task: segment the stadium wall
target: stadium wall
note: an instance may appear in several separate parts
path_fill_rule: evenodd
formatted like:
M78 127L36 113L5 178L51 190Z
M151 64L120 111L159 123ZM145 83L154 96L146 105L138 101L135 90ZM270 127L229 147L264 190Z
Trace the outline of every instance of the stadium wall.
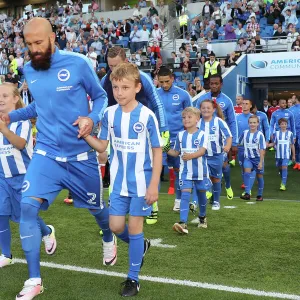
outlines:
M237 93L238 94L242 94L245 98L252 99L252 94L251 87L248 80L247 73L247 55L242 55L237 62L237 66L233 66L228 70L226 72L223 76L223 83L222 92L226 94L232 101L235 106L235 101Z

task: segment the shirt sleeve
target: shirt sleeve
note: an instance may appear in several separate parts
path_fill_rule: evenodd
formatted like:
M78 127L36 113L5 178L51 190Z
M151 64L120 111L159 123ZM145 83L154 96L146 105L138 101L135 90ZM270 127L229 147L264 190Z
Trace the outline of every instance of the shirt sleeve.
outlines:
M150 142L152 147L155 148L160 148L164 145L163 144L160 134L157 120L155 116L153 115L149 115L149 118L147 124L147 129L149 133Z
M93 120L95 126L102 118L105 109L106 109L108 101L107 99L107 95L103 88L102 88L98 78L88 58L83 57L84 63L80 71L82 75L82 83L87 93L91 98L93 102L93 108L91 112L88 116Z
M226 121L228 125L231 132L233 138L232 145L232 146L236 146L238 142L237 126L236 115L234 111L233 105L230 99L228 102L227 110L226 115L227 113L227 119Z
M202 136L201 136L199 144L199 148L203 148L202 147L206 149L208 148L208 135L205 134L204 131L200 131L202 132Z
M263 130L265 135L266 141L269 141L270 139L270 128L269 123L265 114L263 115L262 113L262 118L263 118L262 122Z
M228 126L224 121L220 119L219 121L219 125L222 136L227 139L228 137L232 137L231 131L230 130Z
M35 103L35 101L32 102L32 103L27 106L27 107L16 110L13 111L9 113L10 121L11 123L24 120L23 121L38 117L37 116L36 108Z
M20 121L17 127L16 132L17 135L25 140L26 140L27 145L28 144L32 135L31 129L32 129L31 123L28 119L27 121L21 122Z
M262 133L260 133L259 142L259 149L261 150L265 150L266 148L266 142L264 137Z
M291 132L292 132L295 137L296 135L295 121L294 116L292 112L290 112L290 116L291 128Z
M183 102L183 109L185 109L185 108L193 106L192 103L192 99L190 95L186 92L185 91L185 96Z
M141 81L145 92L145 94L147 97L147 101L149 101L152 108L157 118L159 123L159 127L161 132L169 130L167 120L165 109L162 101L158 94L156 87L153 84L149 76L143 73L140 73L141 77Z
M293 133L291 133L290 138L290 144L294 144L294 137Z
M173 149L179 152L180 153L181 153L181 149L179 137L179 134L177 134L175 142Z
M244 131L239 138L239 140L238 144L243 145L244 143Z
M104 114L103 118L102 119L101 126L99 131L98 138L102 140L109 140L110 134L109 135L108 124L108 113L107 110Z
M275 112L274 112L271 117L270 126L270 136L274 134L275 132Z

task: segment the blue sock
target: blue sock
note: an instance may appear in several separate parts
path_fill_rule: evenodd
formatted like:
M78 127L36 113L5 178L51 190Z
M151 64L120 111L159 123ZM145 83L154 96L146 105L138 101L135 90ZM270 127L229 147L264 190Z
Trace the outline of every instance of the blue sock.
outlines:
M287 181L288 169L286 168L282 168L281 176L282 178L282 184L286 185Z
M180 211L180 222L182 222L187 223L189 210L189 206L190 192L187 192L185 191L181 193Z
M213 196L214 202L216 202L220 203L221 186L221 181L214 183L213 184Z
M250 181L251 173L249 172L244 172L244 179L245 189L245 193L250 194Z
M262 177L258 177L258 196L263 196L264 184L264 178Z
M134 235L129 235L129 241L130 239L129 246L129 267L128 278L138 281L138 277L140 270L142 260L144 251L144 235L145 234L142 233Z
M198 203L198 199L196 187L194 186L193 185L192 196L192 203L193 201L196 205L200 205Z
M199 216L201 217L206 216L206 208L207 204L206 191L199 191L198 189L197 193L199 206Z
M175 189L176 199L179 199L180 201L181 197L181 192L179 184L179 174L178 172L174 172L175 176Z
M41 231L42 237L46 236L50 234L51 234L52 231L51 230L45 223L42 218L38 217L39 224Z
M102 210L92 211L90 209L90 213L95 217L96 221L103 233L103 241L106 242L110 242L113 240L113 236L111 231L109 227L109 212L108 208L104 207Z
M252 171L250 177L249 190L251 191L255 181L256 176L256 172L254 171Z
M129 239L128 226L129 225L125 224L125 228L123 232L119 234L117 234L118 239L119 238L126 243L129 243Z
M9 221L9 216L0 216L0 248L2 252L3 255L8 258L11 258L11 233Z
M27 261L29 274L29 278L41 278L40 271L40 248L42 236L41 234L41 230L39 226L39 220L38 215L41 204L36 200L30 197L22 198L21 207L20 232L21 241L23 250Z
M227 166L222 168L224 178L225 182L225 186L227 189L231 187L230 172L230 168L229 163Z

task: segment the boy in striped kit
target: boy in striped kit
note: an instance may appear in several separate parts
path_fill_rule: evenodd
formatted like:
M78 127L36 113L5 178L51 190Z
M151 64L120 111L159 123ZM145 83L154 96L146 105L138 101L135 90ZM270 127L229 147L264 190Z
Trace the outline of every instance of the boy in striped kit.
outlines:
M292 160L295 161L295 150L293 133L287 129L288 123L287 119L281 118L278 122L280 130L275 132L274 137L274 143L269 146L276 148L275 156L276 160L276 165L279 169L281 176L281 181L280 190L285 192L286 188L288 169L288 165L291 153L292 153Z
M200 207L198 228L207 228L206 209L207 198L206 197L206 192L211 186L211 182L209 178L209 173L205 154L208 147L208 135L205 135L204 131L198 129L197 124L200 119L200 113L199 109L192 107L188 107L183 110L182 115L183 124L186 130L178 132L175 142L174 149L169 150L168 154L174 157L180 156L179 185L181 189L180 218L180 222L173 224L173 230L184 234L188 234L187 222L189 209L189 200L193 186L196 189L199 207Z
M239 144L244 146L244 164L243 162L244 169L244 173L245 193L240 198L244 200L250 200L251 179L250 179L252 170L256 172L258 183L258 193L256 201L263 201L263 197L264 181L263 177L264 171L264 160L266 145L265 139L263 133L260 131L258 131L259 124L259 120L257 116L251 115L248 120L249 129L244 131L239 140Z
M100 153L105 151L110 140L110 171L112 192L110 196L109 218L111 230L122 240L129 245L129 270L127 279L123 284L121 295L126 297L135 296L139 290L139 274L145 254L150 246L150 240L144 239L143 228L144 217L150 215L152 204L157 201L159 184L162 165L162 142L156 117L152 111L137 101L135 97L141 88L140 74L136 64L122 63L115 67L110 76L114 96L118 104L109 107L105 110L99 135L99 139L95 139L91 136L86 137L87 142ZM129 213L128 226L126 224L126 217Z
M2 254L0 257L0 268L7 266L13 263L11 249L11 234L9 220L16 222L20 222L20 204L22 191L27 188L26 183L22 188L25 173L31 160L33 149L33 140L31 130L31 125L30 121L12 122L8 126L0 119L0 191L0 247ZM17 88L12 83L5 83L0 85L0 113L8 113L13 110L23 107L20 95ZM56 242L54 229L52 225L47 226L41 218L38 218L40 228L45 246L46 253L50 255L54 253L56 249Z

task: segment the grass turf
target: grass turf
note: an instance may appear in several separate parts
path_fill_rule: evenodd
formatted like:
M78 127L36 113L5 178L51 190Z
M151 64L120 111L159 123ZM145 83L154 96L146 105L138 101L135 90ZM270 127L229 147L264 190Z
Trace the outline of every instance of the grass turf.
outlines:
M287 192L279 192L280 179L274 164L273 153L268 153L266 161L265 198L277 199L281 201L267 201L250 205L237 198L230 201L222 197L222 205L236 206L236 208L212 211L208 205L208 229L198 229L195 225L189 224L189 236L181 236L171 231L172 226L180 216L172 211L174 196L165 195L167 184L163 183L159 204L159 222L155 225L145 225L145 236L153 239L162 237L163 243L178 246L173 249L151 247L141 274L147 275L202 282L285 293L300 294L298 249L300 248L298 214L300 202L287 200L298 200L299 191L298 182L298 173L289 169L288 188ZM57 234L58 250L52 257L47 256L42 249L41 260L57 263L127 273L127 246L119 241L118 248L118 262L116 266L109 268L102 266L102 248L97 226L88 212L64 205L62 200L67 193L63 191L49 211L41 214L47 223L55 226ZM84 299L119 299L118 291L121 278L42 268L42 273L46 292L38 298L63 300ZM161 284L141 281L140 299L223 299L273 299L271 298L254 296L203 289ZM12 299L18 293L27 277L26 265L17 264L0 270L0 300ZM15 257L23 258L17 225L13 225L13 253ZM232 185L236 197L240 192L240 171L237 165L232 171ZM190 220L195 217L190 214Z

